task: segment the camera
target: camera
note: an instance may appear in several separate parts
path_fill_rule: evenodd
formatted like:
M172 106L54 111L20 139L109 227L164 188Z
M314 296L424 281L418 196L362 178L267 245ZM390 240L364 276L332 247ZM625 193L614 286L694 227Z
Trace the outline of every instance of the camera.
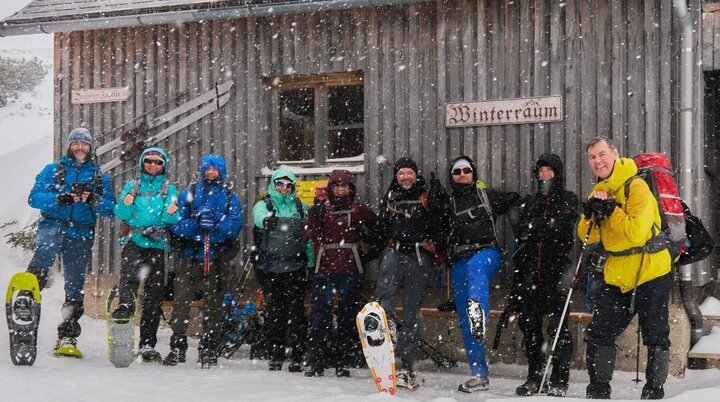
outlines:
M88 192L92 193L93 191L93 187L91 183L85 182L81 182L83 183L73 183L72 186L72 193L79 194L77 195L84 193L84 192Z

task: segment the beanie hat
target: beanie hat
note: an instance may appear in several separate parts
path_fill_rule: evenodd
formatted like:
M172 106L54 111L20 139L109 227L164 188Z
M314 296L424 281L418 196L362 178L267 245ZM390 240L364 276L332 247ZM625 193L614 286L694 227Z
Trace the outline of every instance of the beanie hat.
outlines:
M93 139L89 131L85 128L80 127L72 130L68 137L68 146L75 142L81 142L93 147Z
M451 170L453 170L459 167L463 166L467 166L472 168L472 165L468 159L464 158L460 157L462 158L458 158L453 164Z
M418 171L418 167L416 163L411 159L407 157L402 157L396 161L393 167L393 172L394 176L400 169L405 168L409 168L413 170L413 171L417 173Z

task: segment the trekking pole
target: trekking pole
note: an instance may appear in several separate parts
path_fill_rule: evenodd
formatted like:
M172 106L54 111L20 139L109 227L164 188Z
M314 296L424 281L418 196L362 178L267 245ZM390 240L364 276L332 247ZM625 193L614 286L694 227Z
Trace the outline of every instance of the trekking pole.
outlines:
M541 392L546 381L549 368L559 337L562 326L568 309L572 294L574 282L584 257L585 250L586 250L591 231L595 225L593 217L589 221L588 229L584 238L583 241L579 257L570 285L562 313L554 338L552 346L547 359L539 389L539 392Z
M636 360L636 377L633 381L637 384L642 381L639 377L639 365L640 359L639 355L640 351L640 342L641 332L639 323L639 319L638 321L637 338Z
M205 231L203 243L203 277L205 284L204 309L203 325L204 329L202 336L205 338L206 345L206 349L210 347L209 341L208 324L210 309L209 303L211 299L210 294L210 285L209 281L210 265L210 257L209 259L210 248L209 231ZM201 368L205 368L205 362L201 357Z

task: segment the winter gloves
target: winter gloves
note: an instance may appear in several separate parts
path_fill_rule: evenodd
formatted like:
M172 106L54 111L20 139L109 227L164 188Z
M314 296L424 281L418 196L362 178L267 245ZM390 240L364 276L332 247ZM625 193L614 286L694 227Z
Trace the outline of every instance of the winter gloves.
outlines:
M594 217L595 222L598 223L602 220L611 215L617 206L617 202L612 199L606 199L604 200L594 197L582 204L583 217L588 220Z
M59 205L64 206L72 205L75 201L74 202L74 198L71 193L63 193L65 194L61 194L57 197L57 201Z
M215 226L217 222L216 219L215 214L212 208L205 206L197 211L197 216L198 224L199 228L203 231L211 231Z

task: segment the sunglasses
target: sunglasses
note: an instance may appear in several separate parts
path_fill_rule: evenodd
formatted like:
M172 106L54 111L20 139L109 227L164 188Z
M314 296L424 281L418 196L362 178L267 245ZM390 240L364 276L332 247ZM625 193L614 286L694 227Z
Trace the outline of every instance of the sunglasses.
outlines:
M152 164L160 166L162 166L164 165L164 161L157 159L151 159L147 158L143 160L144 165L145 164Z
M281 188L290 188L290 189L294 188L295 184L296 183L291 182L281 181L275 181L274 184L276 187Z
M452 175L456 175L455 176L463 174L470 174L473 172L472 168L468 167L463 167L465 168L457 168L452 170Z

